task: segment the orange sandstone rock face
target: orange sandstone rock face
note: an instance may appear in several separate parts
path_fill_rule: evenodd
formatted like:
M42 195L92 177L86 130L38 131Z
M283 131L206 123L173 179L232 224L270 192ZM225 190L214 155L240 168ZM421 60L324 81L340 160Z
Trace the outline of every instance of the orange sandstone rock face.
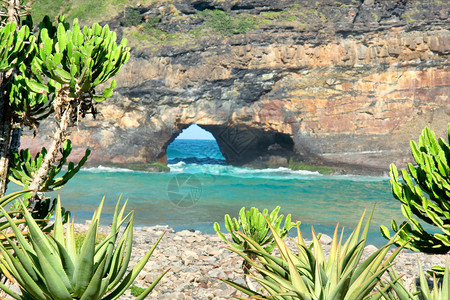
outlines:
M324 8L323 14L335 22L324 26L324 30L306 29L301 26L267 28L261 27L255 31L226 38L206 38L196 43L177 46L162 46L156 49L134 49L132 58L116 77L119 86L112 99L98 107L102 115L99 120L83 122L78 130L71 136L77 146L94 148L90 163L147 163L164 160L167 146L184 128L195 123L212 132L229 163L261 165L269 157L280 156L320 164L344 164L385 171L390 163L404 164L411 160L409 152L409 140L417 138L424 126L430 126L440 136L446 136L447 124L450 120L450 31L449 8L434 3L429 12L430 20L410 23L404 16L399 18L395 1L366 1L346 9L341 8L339 16ZM382 12L383 18L375 23L372 11ZM405 7L402 14L407 15L415 8ZM219 1L208 1L212 5L226 5ZM263 1L268 8L273 4ZM288 6L290 1L280 1Z

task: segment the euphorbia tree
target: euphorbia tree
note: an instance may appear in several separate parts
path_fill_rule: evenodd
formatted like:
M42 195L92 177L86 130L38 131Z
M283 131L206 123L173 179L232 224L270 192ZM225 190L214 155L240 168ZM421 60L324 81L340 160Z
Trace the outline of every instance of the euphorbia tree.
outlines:
M117 45L115 32L110 31L107 25L103 27L97 24L81 29L76 18L73 22L72 29L62 16L55 27L47 17L40 24L38 32L34 36L26 25L18 27L16 22L10 23L0 28L0 72L2 73L0 117L0 171L4 170L0 184L0 195L4 194L7 182L5 177L8 173L12 180L31 190L30 205L42 198L40 193L59 188L76 173L89 155L88 151L77 167L70 163L67 173L61 177L56 177L71 151L71 143L67 139L69 129L88 113L96 114L95 104L104 100L112 95L116 83L113 79L101 94L95 94L94 89L107 81L117 73L130 56L125 39ZM55 118L55 129L48 150L44 148L34 159L28 151L17 152L22 125L37 129L40 120L47 118L50 114ZM20 8L17 0L7 0L8 5ZM16 16L18 20L20 10L16 9ZM59 151L63 155L58 161ZM8 163L10 156L13 163Z
M31 63L31 68L34 78L25 80L27 90L38 94L45 95L51 103L57 122L57 127L53 136L53 140L41 166L28 187L36 194L47 179L60 148L65 139L68 128L87 113L95 114L95 103L102 101L112 95L116 82L112 80L109 87L105 88L100 96L94 93L94 88L108 80L118 72L123 64L129 59L129 50L124 39L120 45L116 45L116 34L110 31L107 25L103 28L96 23L90 28L85 27L81 31L76 18L73 23L72 30L68 30L68 25L61 20L57 27L43 23L36 46L36 53Z
M450 145L442 138L436 139L435 133L426 126L419 139L419 144L411 140L411 148L415 163L409 163L407 169L402 169L400 174L395 165L391 164L390 181L394 197L401 202L402 215L408 220L399 225L393 219L390 226L396 234L395 243L415 251L434 254L447 254L450 250ZM382 235L390 239L390 234L387 226L381 226ZM444 267L434 267L433 270L443 273ZM450 138L450 123L447 130ZM428 227L423 226L426 223Z
M29 38L29 29L26 25L19 29L19 25L20 17L26 14L25 7L21 5L20 0L0 0L0 93L0 183L0 196L5 193L7 181L7 173L9 158L9 152L12 145L12 149L18 145L18 138L20 135L20 128L13 129L14 125L14 116L11 112L9 101L9 90L11 87L11 82L14 73L23 62L25 58L29 55L32 48L28 42L32 42Z

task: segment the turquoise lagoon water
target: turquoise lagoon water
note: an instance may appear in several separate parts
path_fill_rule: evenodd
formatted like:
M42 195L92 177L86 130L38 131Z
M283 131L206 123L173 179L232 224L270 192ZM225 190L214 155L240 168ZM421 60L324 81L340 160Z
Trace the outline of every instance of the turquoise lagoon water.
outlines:
M310 225L314 225L315 232L321 232L331 235L337 222L346 228L347 233L351 232L366 207L370 210L377 203L370 232L369 243L380 245L386 241L379 235L379 225L384 224L389 227L391 219L402 220L399 202L393 199L387 177L333 176L324 176L314 172L294 171L284 168L258 170L228 166L214 141L200 140L176 140L169 146L168 153L169 165L172 170L168 173L149 173L121 169L100 167L84 169L59 192L65 207L74 213L77 223L89 219L103 196L106 196L103 222L108 225L115 203L120 195L128 199L128 207L135 210L135 226L168 225L176 230L195 229L207 233L214 233L212 226L215 221L222 222L225 213L235 217L242 206L273 209L277 205L281 206L283 214L291 213L294 220L300 220L302 231L306 237L310 236Z

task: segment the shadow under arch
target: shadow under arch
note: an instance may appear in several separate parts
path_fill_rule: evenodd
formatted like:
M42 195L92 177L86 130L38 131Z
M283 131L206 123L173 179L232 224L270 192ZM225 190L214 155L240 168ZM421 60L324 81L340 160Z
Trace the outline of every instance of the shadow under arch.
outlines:
M218 125L198 124L198 126L212 134L215 139L224 158L226 164L238 166L247 166L259 168L287 166L290 158L295 156L294 149L294 141L290 135L274 131L267 131L244 125ZM183 124L178 126L179 131L172 135L163 148L159 157L167 157L167 148L178 136L182 131L193 124Z

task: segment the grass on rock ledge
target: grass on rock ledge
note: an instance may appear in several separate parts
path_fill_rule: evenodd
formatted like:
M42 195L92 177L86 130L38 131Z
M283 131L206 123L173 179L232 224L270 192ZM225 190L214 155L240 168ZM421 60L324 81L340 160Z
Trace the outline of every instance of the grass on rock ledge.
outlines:
M332 174L336 172L336 168L327 166L323 166L311 165L299 162L294 161L296 160L290 159L288 167L292 170L297 171L302 170L314 172L317 172L324 175L328 175Z

